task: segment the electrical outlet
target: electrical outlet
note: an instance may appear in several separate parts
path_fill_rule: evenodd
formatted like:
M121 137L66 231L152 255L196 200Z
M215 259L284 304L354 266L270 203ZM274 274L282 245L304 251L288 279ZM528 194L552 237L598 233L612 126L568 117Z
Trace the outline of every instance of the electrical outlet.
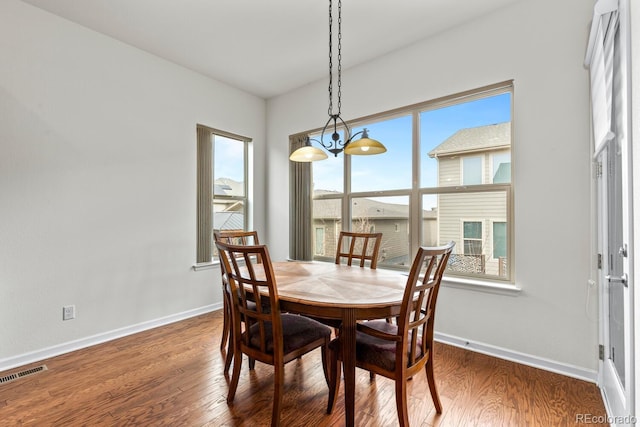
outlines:
M75 305L70 305L68 306L64 306L63 309L63 320L70 320L75 318Z

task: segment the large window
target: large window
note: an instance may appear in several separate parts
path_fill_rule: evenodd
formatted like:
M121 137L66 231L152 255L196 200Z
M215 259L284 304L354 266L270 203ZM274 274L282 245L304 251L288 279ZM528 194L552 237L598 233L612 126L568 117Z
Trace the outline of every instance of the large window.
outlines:
M390 268L407 268L419 246L432 246L444 244L452 240L456 243L446 274L504 281L511 281L513 242L511 145L512 141L512 82L507 82L400 109L354 125L352 134L367 127L370 136L384 143L388 152L374 156L330 156L329 160L312 163L314 227L323 227L322 242L313 242L316 248L322 247L323 255L316 249L316 259L329 260L335 255L335 238L340 230L365 231L375 230L383 233L378 266Z
M197 254L199 263L211 262L216 253L213 243L213 232L220 230L246 230L248 223L248 173L249 143L251 139L199 125L197 128L198 156L198 245Z

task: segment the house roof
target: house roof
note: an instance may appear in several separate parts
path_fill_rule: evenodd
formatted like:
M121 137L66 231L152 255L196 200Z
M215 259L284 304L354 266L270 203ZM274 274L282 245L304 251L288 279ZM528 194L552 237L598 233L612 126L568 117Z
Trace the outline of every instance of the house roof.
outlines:
M409 212L409 206L405 204L384 203L370 198L358 198L353 204L352 218L386 219L401 218L408 218ZM317 219L329 219L341 217L341 199L327 199L319 203L313 203L313 217ZM423 210L423 218L436 217L436 211L428 210ZM318 190L314 194L327 194L333 192Z
M235 196L244 194L244 182L239 182L229 178L217 178L214 183L214 195L235 195Z
M214 228L217 230L240 230L244 229L244 216L243 212L234 212L225 211L221 212L214 212Z
M448 138L443 142L428 153L429 157L435 158L447 155L468 153L493 149L509 148L511 143L511 122L504 122L490 125L461 129Z

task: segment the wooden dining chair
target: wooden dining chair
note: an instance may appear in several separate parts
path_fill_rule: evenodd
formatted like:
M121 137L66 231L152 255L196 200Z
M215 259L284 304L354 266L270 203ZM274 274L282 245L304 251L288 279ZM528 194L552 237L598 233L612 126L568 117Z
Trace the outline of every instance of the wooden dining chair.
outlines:
M369 261L368 266L374 270L377 266L378 257L382 238L382 233L359 233L355 232L341 231L339 235L335 261L336 264L341 264L346 258L347 265L351 266L354 259L360 261L359 266L364 267L366 261Z
M221 267L223 295L223 328L220 345L220 350L223 351L227 347L225 359L224 373L228 373L233 357L233 347L229 336L230 334L231 317L230 310L230 300L228 280L221 261ZM259 240L257 231L232 230L221 230L219 231L214 231L214 240L229 244L244 245L259 245Z
M249 358L274 366L274 393L271 426L279 426L284 384L284 364L320 347L325 378L329 385L327 365L328 361L327 347L330 341L331 329L316 321L300 315L281 313L276 282L267 247L263 245L255 245L247 246L226 244L218 241L216 245L226 272L230 287L233 350L234 354L233 372L227 399L228 404L233 402L237 388L242 364L242 354L246 354ZM258 264L257 259L263 261Z
M455 243L451 242L445 246L419 248L411 268L404 293L401 309L397 324L392 324L382 320L373 320L357 324L356 336L356 366L394 380L396 392L396 405L400 427L409 426L407 404L406 382L424 368L433 402L437 413L442 413L442 406L438 394L434 377L433 364L433 338L436 303L443 274ZM340 341L338 337L330 342L330 389L327 413L332 413L339 387L341 351Z

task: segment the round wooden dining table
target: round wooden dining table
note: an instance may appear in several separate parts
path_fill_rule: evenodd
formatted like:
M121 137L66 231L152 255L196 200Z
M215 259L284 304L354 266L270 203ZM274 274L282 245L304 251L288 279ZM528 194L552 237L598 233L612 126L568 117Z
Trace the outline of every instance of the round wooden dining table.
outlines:
M341 320L342 324L340 336L343 352L344 390L346 426L355 426L355 378L356 360L355 356L356 336L356 325L359 320L376 319L394 317L399 314L407 278L407 274L399 271L363 268L323 262L311 262L290 261L273 263L280 303L282 311L323 318Z

